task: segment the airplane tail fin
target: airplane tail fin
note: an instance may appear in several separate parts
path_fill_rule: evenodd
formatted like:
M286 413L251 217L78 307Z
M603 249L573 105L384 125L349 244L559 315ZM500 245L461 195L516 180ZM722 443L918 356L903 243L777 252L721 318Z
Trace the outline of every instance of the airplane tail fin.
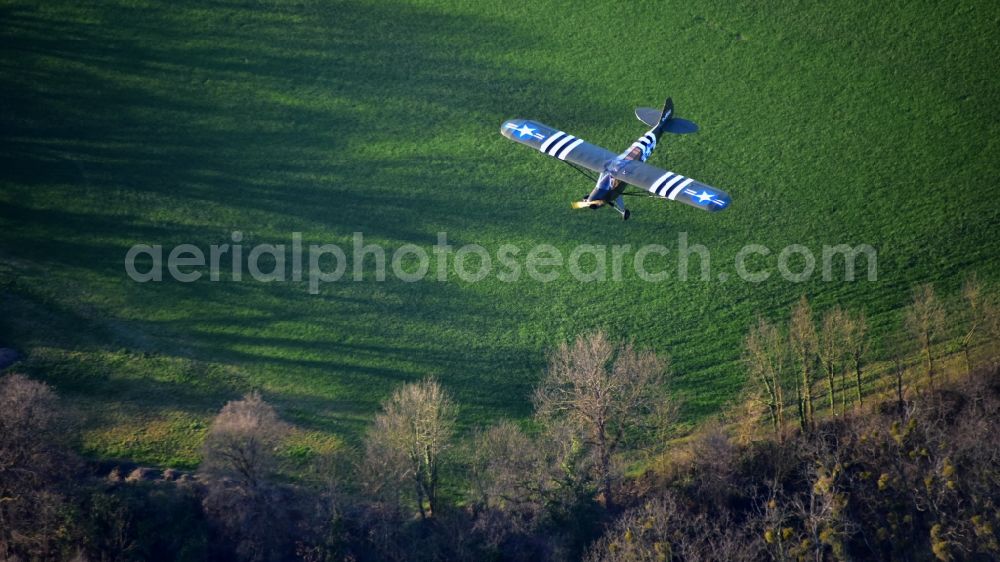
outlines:
M665 102L659 117L658 123L653 127L653 132L658 140L662 134L673 116L674 111L672 99L668 97Z
M660 116L659 121L661 124L672 118L674 114L674 106L672 98L668 97L665 102L662 110Z
M677 118L673 103L672 98L667 98L661 111L653 108L636 108L635 114L638 119L647 125L654 128L659 128L661 133L664 131L677 134L686 134L695 132L699 129L696 124L688 120L681 118Z

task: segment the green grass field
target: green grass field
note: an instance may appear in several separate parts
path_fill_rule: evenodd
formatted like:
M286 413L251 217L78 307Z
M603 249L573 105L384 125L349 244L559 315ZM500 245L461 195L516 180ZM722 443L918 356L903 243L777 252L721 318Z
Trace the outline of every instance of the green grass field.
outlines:
M800 295L809 294L820 310L837 303L867 311L880 334L893 328L914 283L928 281L954 295L969 270L994 283L1000 278L1000 80L1000 4L985 2L932 3L648 3L312 2L0 2L0 281L2 288L1 342L27 353L20 368L53 384L85 418L82 449L90 455L194 466L205 425L225 401L257 387L303 430L296 448L302 454L357 438L394 385L434 374L456 395L466 427L530 414L530 391L543 371L546 349L578 334L599 327L671 356L688 423L716 411L742 388L741 339L757 311L780 318ZM313 296L305 284L245 281L135 283L126 276L123 257L133 244L220 244L238 229L245 243L290 243L291 232L302 232L305 243L349 244L354 231L391 249L410 243L429 248L444 231L453 245L554 245L567 254L578 244L676 245L679 232L712 251L713 279L645 283L628 268L622 280L583 284L564 274L556 283L447 280L329 283ZM568 204L592 187L572 170L499 136L504 118L530 117L619 151L645 130L631 113L636 105L658 106L670 94L681 114L702 126L697 136L671 137L648 161L728 190L733 207L716 216L676 204L636 198L628 224L611 211L572 211ZM747 243L766 244L775 254L754 264L774 270L777 252L786 245L870 244L878 250L878 280L786 282L776 274L761 284L717 280Z

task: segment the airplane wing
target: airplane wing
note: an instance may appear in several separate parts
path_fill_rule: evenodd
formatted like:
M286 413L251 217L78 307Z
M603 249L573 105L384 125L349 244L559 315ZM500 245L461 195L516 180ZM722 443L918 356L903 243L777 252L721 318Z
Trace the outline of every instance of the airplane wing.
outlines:
M552 156L600 174L606 172L617 179L646 190L655 196L684 203L700 209L714 212L725 209L730 204L730 196L723 191L678 174L655 167L636 160L628 160L606 149L586 142L574 136L535 121L520 119L513 119L505 122L501 127L501 133L508 138Z
M538 150L548 155L577 165L597 173L602 173L607 163L614 159L617 155L606 149L586 142L574 136L543 124L528 120L518 119L513 119L505 122L501 127L501 132L505 137Z
M730 197L726 192L682 175L637 161L617 157L606 165L605 171L615 178L648 191L654 196L685 203L703 210L715 212L725 209L730 203Z

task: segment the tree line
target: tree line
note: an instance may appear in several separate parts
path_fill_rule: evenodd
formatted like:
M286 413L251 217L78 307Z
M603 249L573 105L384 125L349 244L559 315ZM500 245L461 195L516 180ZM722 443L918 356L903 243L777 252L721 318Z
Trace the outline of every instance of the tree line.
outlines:
M789 418L797 420L800 430L808 432L815 429L817 401L825 398L826 411L833 416L844 415L850 408L864 406L865 383L876 384L881 381L866 381L868 366L877 359L872 356L872 334L864 311L853 312L834 305L817 318L807 297L803 296L791 308L787 323L772 322L760 315L744 340L744 359L750 384L746 395L766 409L766 415L775 436L785 435ZM903 358L908 355L919 358L926 385L933 389L938 369L937 356L961 351L966 375L977 365L973 355L979 345L1000 340L1000 304L994 295L985 289L977 276L971 275L964 283L960 300L948 309L929 283L914 287L912 303L903 310L900 332L890 335L889 361L893 366L878 373L883 379L890 378L895 385L898 400L902 401L904 367ZM988 348L983 361L995 359ZM941 349L941 344L948 342L951 349Z
M532 396L537 412L529 430L508 420L460 439L456 431L459 407L441 383L431 378L399 386L385 401L359 446L316 460L313 477L290 483L278 473L280 445L292 428L257 391L225 404L213 421L204 440L202 461L196 474L147 479L140 468L124 477L118 472L96 478L72 451L72 420L65 417L55 392L47 385L15 373L0 380L0 559L5 560L310 560L416 560L578 558L607 515L616 511L615 497L622 478L622 454L655 439L670 422L674 407L662 393L668 372L667 360L597 331L552 351L546 376Z
M551 350L546 371L533 394L534 417L520 423L505 421L461 435L458 429L460 407L442 384L432 378L401 385L386 399L360 443L315 459L309 473L292 481L279 472L281 445L293 427L257 391L223 405L203 441L203 460L196 473L104 472L74 454L73 421L50 386L15 373L0 379L0 560L511 560L701 560L996 559L1000 495L1000 379L994 366L1000 308L994 295L972 277L962 291L961 305L946 309L929 285L918 286L901 322L913 346L888 347L894 394L872 391L874 374L873 339L865 314L833 307L817 318L805 296L791 308L786 324L759 318L746 334L744 355L748 384L744 412L729 423L709 423L684 441L671 440L680 401L669 391L670 359L595 331ZM956 382L940 380L942 354L960 355L968 374ZM903 376L904 359L919 358L921 384ZM637 459L647 468L641 475L626 476Z

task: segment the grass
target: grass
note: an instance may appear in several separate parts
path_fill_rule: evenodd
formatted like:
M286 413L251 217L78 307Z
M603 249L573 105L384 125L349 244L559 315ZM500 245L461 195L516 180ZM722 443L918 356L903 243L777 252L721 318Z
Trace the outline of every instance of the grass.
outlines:
M880 338L894 328L914 283L930 281L951 294L972 269L990 283L1000 279L995 227L1000 223L1000 84L997 80L999 6L985 2L870 6L862 2L601 4L436 2L1 2L0 7L0 258L0 341L27 353L21 368L53 383L85 417L83 450L97 457L128 457L144 462L193 467L205 426L224 401L258 388L304 431L296 454L357 438L394 385L434 374L457 396L466 427L530 415L530 392L543 370L545 350L584 331L600 327L671 356L688 424L717 411L741 389L740 341L757 311L778 318L803 293L821 310L836 303L867 311ZM132 244L225 244L238 229L245 245L289 242L294 231L308 243L349 244L354 231L391 249L410 243L428 247L445 231L452 245L554 245L567 255L577 244L663 244L675 251L679 232L712 251L713 278L650 284L627 271L622 280L582 284L565 275L557 282L446 281L333 282L311 296L305 283L199 282L134 283L125 276L123 257ZM630 113L635 105L658 105L669 93L682 115L702 125L699 135L671 138L649 161L728 190L733 206L717 216L662 202L635 200L629 224L610 212L572 212L567 203L591 188L573 171L500 137L498 127L506 117L530 117L617 150L644 130ZM788 283L777 276L756 285L732 279L732 259L745 243L764 244L775 252L755 265L774 270L778 250L795 242L817 253L824 244L870 244L878 250L878 281Z

